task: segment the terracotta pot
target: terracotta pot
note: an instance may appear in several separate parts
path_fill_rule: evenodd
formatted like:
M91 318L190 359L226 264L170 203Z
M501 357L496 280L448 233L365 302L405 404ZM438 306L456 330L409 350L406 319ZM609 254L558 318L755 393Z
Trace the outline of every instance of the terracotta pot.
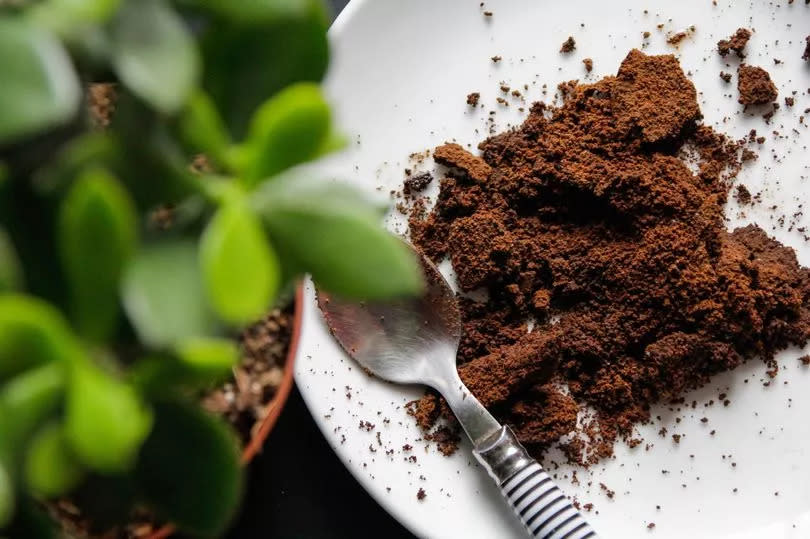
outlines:
M292 388L294 381L294 361L296 356L301 329L303 306L303 285L299 284L296 290L294 301L293 325L282 380L275 395L267 407L267 412L255 434L246 445L243 450L241 459L243 465L248 464L262 448L267 437L276 423ZM168 524L159 529L148 537L148 539L164 539L172 535L175 531L174 525Z

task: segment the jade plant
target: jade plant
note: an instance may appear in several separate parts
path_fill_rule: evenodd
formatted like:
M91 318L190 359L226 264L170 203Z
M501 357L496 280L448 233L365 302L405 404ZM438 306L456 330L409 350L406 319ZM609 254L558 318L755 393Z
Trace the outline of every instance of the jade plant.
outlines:
M242 481L238 445L231 428L198 407L200 392L225 379L241 355L234 335L286 297L295 281L305 273L330 292L357 298L377 299L417 293L421 285L418 264L407 247L381 227L382 208L349 186L313 177L313 168L299 166L343 146L319 83L328 64L327 15L320 0L0 0L0 411L0 537L47 536L52 529L42 510L47 501L68 496L100 525L124 522L134 507L146 507L158 520L174 522L184 532L208 537L223 532L238 505ZM107 82L115 95L114 111L101 129L93 119L90 89Z

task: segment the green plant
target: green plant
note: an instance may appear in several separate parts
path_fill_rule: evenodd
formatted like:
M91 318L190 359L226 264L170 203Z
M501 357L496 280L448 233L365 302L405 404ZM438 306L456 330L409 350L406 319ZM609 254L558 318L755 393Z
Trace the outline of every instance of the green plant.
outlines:
M124 520L133 504L143 504L188 532L208 536L222 532L238 503L241 481L237 444L230 429L195 406L197 392L225 378L240 355L232 332L262 315L305 272L332 292L356 297L381 298L417 293L421 286L417 262L406 247L380 227L381 209L347 185L312 179L298 166L343 146L318 83L327 67L326 14L319 0L0 0L0 281L0 526L16 537L46 533L49 528L37 519L39 500L72 494L109 520ZM114 82L117 99L109 128L93 128L88 109L87 87L96 81ZM208 164L202 173L191 171L190 162L203 154ZM154 218L159 208L171 215L171 226L163 226Z

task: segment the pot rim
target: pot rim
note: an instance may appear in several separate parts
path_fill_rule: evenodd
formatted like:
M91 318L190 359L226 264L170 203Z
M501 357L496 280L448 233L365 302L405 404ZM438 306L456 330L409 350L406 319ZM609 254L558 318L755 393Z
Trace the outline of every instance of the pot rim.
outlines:
M261 422L259 428L242 450L241 461L243 466L247 465L261 450L267 437L275 425L294 384L294 363L297 353L301 331L304 297L304 288L303 283L299 283L296 287L294 298L294 305L293 322L289 346L284 366L284 370L281 382L275 395L267 405L267 412ZM166 524L148 536L148 539L167 539L177 530L173 524Z

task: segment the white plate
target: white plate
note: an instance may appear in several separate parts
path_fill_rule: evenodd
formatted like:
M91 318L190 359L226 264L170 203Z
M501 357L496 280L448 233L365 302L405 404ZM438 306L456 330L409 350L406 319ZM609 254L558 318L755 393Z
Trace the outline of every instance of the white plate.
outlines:
M781 213L791 216L804 198L810 172L808 122L799 125L798 117L810 104L810 67L800 60L810 25L810 8L804 1L726 0L680 0L676 2L485 0L494 17L484 17L478 0L352 0L331 31L334 59L327 83L341 126L352 137L351 149L323 165L330 173L370 190L385 193L400 186L409 155L452 139L473 145L485 136L486 111L495 107L499 80L518 88L529 83L528 100L540 100L543 82L553 91L558 82L576 78L592 80L614 73L629 50L642 45L642 32L651 31L648 53L676 53L698 88L706 122L738 138L755 128L768 139L757 163L746 168L739 179L754 193L763 190L762 210L746 212L769 231ZM810 538L810 372L796 361L798 349L780 355L783 368L775 382L764 388L762 363L754 360L687 397L698 401L698 408L681 414L663 413L664 422L639 429L643 437L656 445L650 452L618 445L616 458L579 474L580 484L571 484L569 467L557 470L561 486L583 503L593 502L598 513L588 516L604 538ZM521 537L511 514L465 447L449 459L415 441L420 436L401 406L422 394L420 389L395 387L369 378L344 357L323 326L309 288L296 373L299 388L326 438L355 477L384 508L420 537ZM757 29L748 47L748 62L768 68L780 90L780 101L796 89L796 106L779 109L770 126L759 116L744 115L736 101L736 88L719 80L720 70L736 72L737 59L729 57L730 69L715 51L715 43L741 26ZM797 248L801 262L810 265L810 250L800 234L786 225L771 232L781 241ZM666 34L694 25L697 30L676 49L666 44ZM513 105L495 115L499 130L521 119ZM487 108L470 112L464 101L470 91L479 91ZM661 425L687 435L678 446L656 434ZM568 34L576 37L577 52L564 56L557 51ZM703 406L725 390L733 404ZM745 222L732 202L727 211L733 225ZM593 57L594 73L586 78L581 59ZM600 481L616 492L612 501L599 489ZM357 427L361 420L376 424L370 433ZM763 209L775 203L782 207L776 214ZM428 494L421 503L415 496L420 487ZM411 453L401 450L405 442L415 446ZM504 58L496 65L489 59L496 54ZM416 464L405 460L410 453L417 457ZM675 415L683 415L683 421L675 426ZM777 139L774 129L788 138Z

